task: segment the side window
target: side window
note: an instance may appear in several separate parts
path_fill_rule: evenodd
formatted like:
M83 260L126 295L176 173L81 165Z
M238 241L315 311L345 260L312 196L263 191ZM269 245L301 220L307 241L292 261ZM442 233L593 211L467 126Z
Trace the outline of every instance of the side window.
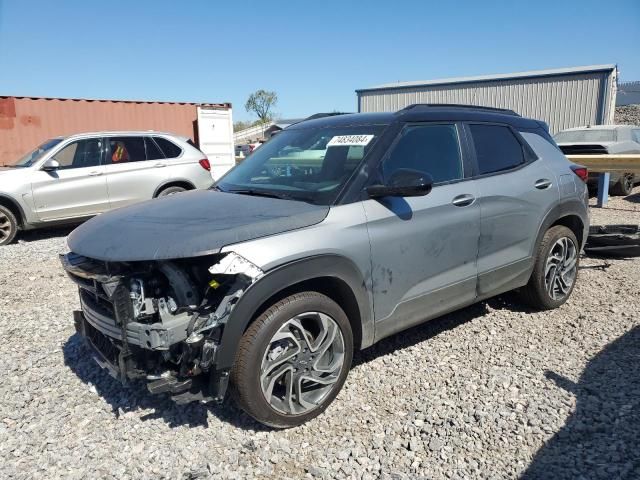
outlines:
M417 170L431 175L435 183L439 183L463 178L462 162L457 131L454 125L436 124L438 125L415 125L405 127L401 134L401 137L383 164L383 174L386 182L396 170L401 168Z
M635 129L633 130L634 138L635 142L640 143L640 129Z
M101 139L88 139L86 140L81 140L71 143L65 147L59 152L54 155L53 159L59 162L61 169L83 168L99 166L101 164L102 148L102 143Z
M164 154L166 158L174 158L179 157L183 150L172 142L162 137L153 137L155 141L158 145Z
M129 162L146 161L145 147L143 137L109 137L107 140L110 146L108 163L115 164L120 164Z
M523 147L508 127L504 126L493 125L471 124L470 128L475 148L478 164L480 174L494 173L513 168L525 162L524 156Z
M156 160L165 158L163 154L160 150L156 143L149 137L145 137L144 139L146 150L146 160Z

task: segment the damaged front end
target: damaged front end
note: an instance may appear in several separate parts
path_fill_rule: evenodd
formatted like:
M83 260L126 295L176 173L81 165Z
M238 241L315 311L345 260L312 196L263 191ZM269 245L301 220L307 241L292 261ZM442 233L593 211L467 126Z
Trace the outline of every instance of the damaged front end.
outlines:
M216 369L216 355L224 327L234 306L247 288L264 274L259 268L237 254L232 252L189 259L128 262L108 262L92 259L72 253L60 256L65 271L79 287L81 310L73 313L77 332L87 341L98 364L123 383L135 379L145 379L150 393L170 393L179 404L197 400L222 400L227 389L228 371Z

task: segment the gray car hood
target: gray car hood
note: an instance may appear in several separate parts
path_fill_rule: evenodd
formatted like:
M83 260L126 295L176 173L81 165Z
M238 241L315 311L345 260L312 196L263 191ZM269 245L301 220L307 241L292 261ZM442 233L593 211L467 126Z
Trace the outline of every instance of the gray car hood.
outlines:
M224 246L257 238L317 224L326 217L330 207L309 204L304 202L209 191L188 192L152 200L99 215L80 226L69 235L67 242L72 252L92 258L107 261L134 261L184 258L216 253Z

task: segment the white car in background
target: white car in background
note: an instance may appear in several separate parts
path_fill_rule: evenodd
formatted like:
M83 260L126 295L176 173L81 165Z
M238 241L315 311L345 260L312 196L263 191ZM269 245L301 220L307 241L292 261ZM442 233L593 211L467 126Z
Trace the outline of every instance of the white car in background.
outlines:
M640 154L640 126L630 125L595 125L568 129L555 134L554 139L564 154ZM610 176L609 191L611 195L626 196L630 194L635 184L640 180L640 176L631 172L625 173L611 172ZM598 182L599 173L589 173L587 185L591 188L595 188Z
M0 166L0 245L10 243L18 231L65 223L77 223L102 212L131 204L188 190L209 188L213 183L209 160L188 138L167 133L122 131L86 133L50 139L12 164Z

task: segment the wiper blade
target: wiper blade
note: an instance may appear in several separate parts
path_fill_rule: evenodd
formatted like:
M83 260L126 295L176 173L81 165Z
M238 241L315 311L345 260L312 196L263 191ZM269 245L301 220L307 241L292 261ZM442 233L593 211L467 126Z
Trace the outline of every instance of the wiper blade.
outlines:
M303 201L311 203L314 203L315 199L314 197L310 195L298 194L298 192L294 192L294 194L292 194L281 192L277 192L255 189L236 189L232 190L228 190L225 192L232 193L241 194L255 196L259 196L286 200Z
M286 199L292 199L289 195L284 194L280 194L268 191L251 189L235 189L233 190L229 190L226 192L231 193L247 195L267 197L271 198Z

